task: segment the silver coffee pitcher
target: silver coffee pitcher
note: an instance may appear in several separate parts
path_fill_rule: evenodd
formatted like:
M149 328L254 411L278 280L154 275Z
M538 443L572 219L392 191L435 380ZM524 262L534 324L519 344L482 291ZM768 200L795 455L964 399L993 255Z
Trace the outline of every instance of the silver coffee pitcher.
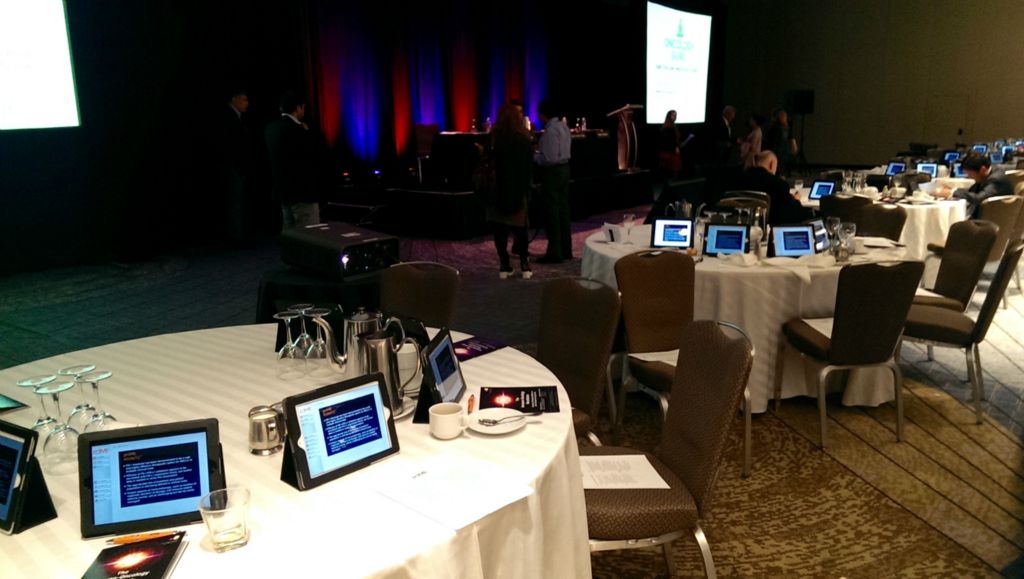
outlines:
M380 312L367 310L360 307L344 320L343 333L340 344L330 324L322 318L313 318L314 323L320 326L323 331L328 356L334 370L349 377L361 376L366 373L359 335L382 331L393 323L401 325L397 318L391 317L382 325L383 316Z
M379 372L383 375L393 415L401 415L405 387L413 380L420 370L420 357L417 343L411 338L406 337L401 323L396 323L400 335L398 339L387 329L393 322L397 322L397 318L391 318L383 330L359 335L359 346L362 350L363 358L363 373ZM416 370L403 384L401 380L397 355L404 343L411 343L416 350Z
M262 405L252 408L249 412L249 447L252 454L263 456L273 454L282 450L285 436L284 414L269 406Z

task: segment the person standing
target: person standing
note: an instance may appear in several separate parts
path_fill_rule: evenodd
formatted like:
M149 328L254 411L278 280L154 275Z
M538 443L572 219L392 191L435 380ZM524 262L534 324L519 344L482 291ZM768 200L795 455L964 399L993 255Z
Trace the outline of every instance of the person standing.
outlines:
M659 132L659 169L665 183L678 176L681 167L680 144L680 133L676 124L677 114L675 110L669 110Z
M244 241L246 234L246 218L248 205L245 198L246 181L251 167L251 145L250 134L244 120L249 104L247 93L241 89L230 91L230 97L221 112L217 145L219 156L219 174L223 199L224 223L227 235L231 241L238 242Z
M569 195L571 134L567 126L556 113L550 101L544 100L538 104L538 114L544 129L534 159L540 168L542 201L544 205L545 227L548 242L545 255L537 260L538 263L556 264L573 258L572 253L571 223L569 213Z
M736 116L736 108L730 105L726 105L723 109L720 123L715 123L712 133L713 144L714 144L712 163L735 163L734 156L736 149L733 131L732 124Z
M762 151L762 127L766 121L761 114L753 113L749 119L750 131L744 139L740 143L740 148L742 163L745 168L754 166L756 156Z
M306 106L305 101L295 93L287 92L282 96L280 104L281 116L267 126L265 134L271 165L273 198L281 205L284 228L319 224L319 197L317 189L314 163L315 141L308 126L303 122Z
M772 151L778 160L778 174L784 177L788 176L792 160L794 146L791 142L787 111L781 107L772 111L772 118L765 136L764 149Z
M513 274L507 245L509 234L513 236L512 253L519 255L521 275L525 279L531 279L532 273L529 262L528 239L528 198L532 185L533 162L532 139L525 127L521 109L512 104L505 104L500 110L491 134L491 144L495 167L495 194L486 202L486 218L492 225L494 242L500 262L499 277L504 280Z

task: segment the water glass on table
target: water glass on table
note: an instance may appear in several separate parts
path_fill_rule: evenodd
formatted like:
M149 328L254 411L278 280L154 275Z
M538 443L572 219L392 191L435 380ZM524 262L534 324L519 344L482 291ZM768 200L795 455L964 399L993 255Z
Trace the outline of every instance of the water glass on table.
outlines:
M199 500L199 510L206 525L213 549L219 553L242 547L248 543L249 537L248 515L250 499L250 491L244 487L229 487L209 493Z
M627 244L632 244L631 237L631 230L634 224L636 219L636 215L632 213L627 213L623 215L623 220L622 224L624 232L625 241L622 243Z

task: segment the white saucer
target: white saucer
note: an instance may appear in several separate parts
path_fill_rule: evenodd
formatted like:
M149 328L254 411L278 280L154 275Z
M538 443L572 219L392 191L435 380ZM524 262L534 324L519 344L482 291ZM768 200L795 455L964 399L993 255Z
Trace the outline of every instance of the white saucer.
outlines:
M509 433L523 428L526 424L528 417L516 420L511 420L507 422L492 426L486 426L477 422L482 418L487 418L497 420L508 417L522 415L519 410L510 408L489 408L475 412L469 416L468 428L481 434L496 435Z

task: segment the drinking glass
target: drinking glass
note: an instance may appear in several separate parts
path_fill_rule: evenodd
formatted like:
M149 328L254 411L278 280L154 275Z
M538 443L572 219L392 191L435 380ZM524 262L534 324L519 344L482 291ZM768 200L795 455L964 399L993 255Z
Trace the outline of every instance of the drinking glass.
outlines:
M794 183L794 187L796 190L799 195L802 191L804 184L802 180L801 179L797 179Z
M203 519L206 524L213 548L218 553L245 546L249 539L248 515L250 499L250 491L243 487L228 487L224 489L214 491L202 497L199 502L199 510Z
M305 357L299 353L292 338L291 321L300 316L297 312L290 310L277 313L273 317L281 321L284 325L286 336L284 344L277 353L277 377L284 380L295 380L305 375Z
M310 346L306 353L307 363L309 367L309 375L316 377L328 377L333 375L330 358L322 327L316 323L316 338ZM326 308L313 308L308 311L307 315L318 320L330 314L330 310Z
M856 233L856 224L852 222L842 222L838 229L839 248L838 261L844 261L850 257L854 252L854 237Z
M35 391L36 388L43 386L52 382L56 379L56 375L40 375L16 381L17 386L25 388L32 388L39 398L39 414L32 428L40 433L41 437L49 433L57 425L57 420L49 416L46 410L45 403L45 395Z
M625 231L624 238L625 236L624 244L632 244L631 237L631 230L633 226L636 219L636 215L632 213L627 213L623 215L623 220L622 224Z
M92 371L96 368L95 364L79 364L58 369L57 375L72 379L79 387L78 389L81 394L82 400L79 404L74 407L69 415L68 422L74 428L79 429L83 428L91 419L95 411L95 407L89 402L85 387L85 382L79 379L84 374Z
M837 217L828 217L826 220L825 225L829 235L831 241L836 241L841 220Z
M297 351L298 356L305 357L314 341L307 330L306 319L310 310L314 308L313 304L309 304L303 303L290 306L287 309L298 314L301 322L301 333L295 340L294 345Z
M107 370L102 370L88 373L82 376L82 379L91 384L95 399L96 405L96 410L93 414L91 419L84 428L84 432L92 432L112 429L117 421L113 415L102 409L101 400L99 390L99 382L107 379L112 376L112 372Z
M43 463L44 469L47 473L57 475L77 473L77 451L79 432L60 420L61 415L59 395L64 392L74 387L74 382L51 383L34 388L35 393L45 396L50 396L56 409L57 423L47 436L43 446Z

